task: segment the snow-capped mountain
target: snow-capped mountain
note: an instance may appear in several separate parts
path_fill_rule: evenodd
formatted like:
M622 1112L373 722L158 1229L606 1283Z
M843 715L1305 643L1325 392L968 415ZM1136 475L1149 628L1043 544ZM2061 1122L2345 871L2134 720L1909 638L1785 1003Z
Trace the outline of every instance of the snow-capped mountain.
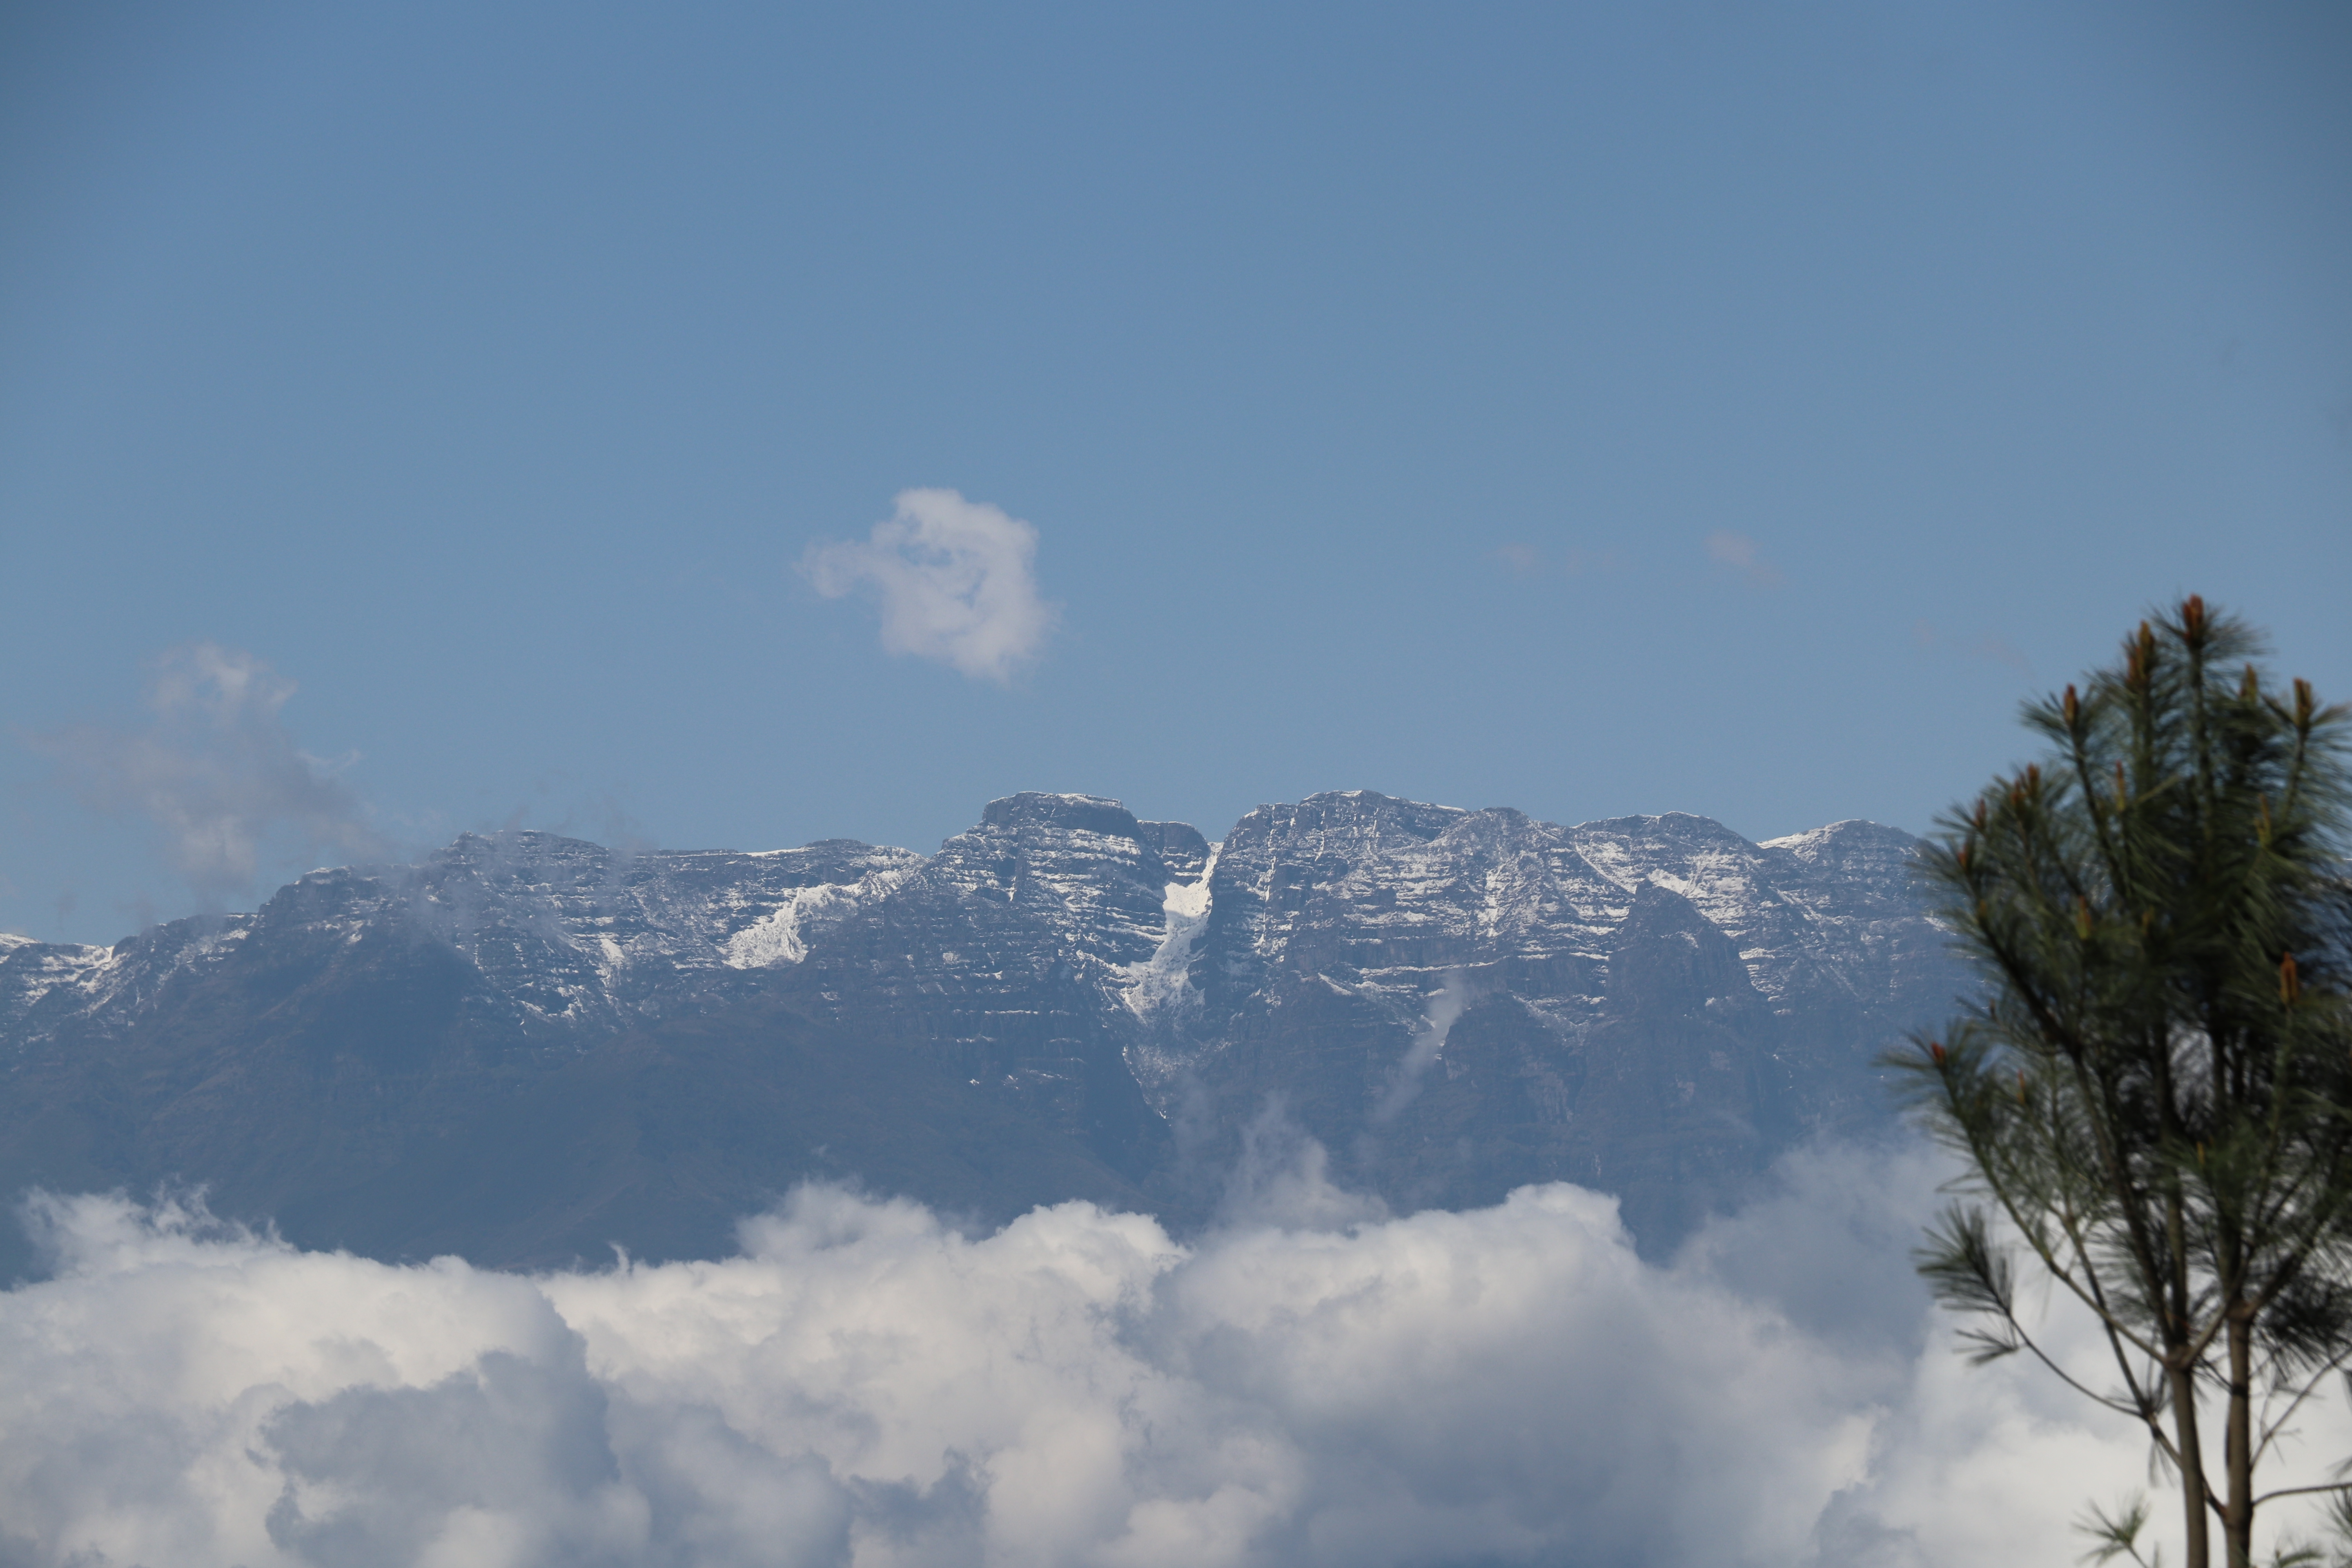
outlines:
M1268 1129L1319 1139L1340 1179L1402 1205L1480 1204L1525 1181L1569 1178L1620 1193L1644 1239L1666 1242L1809 1128L1873 1124L1888 1113L1870 1061L1906 1030L1941 1020L1966 983L1909 881L1907 835L1856 821L1759 846L1706 819L1677 815L1559 826L1507 809L1466 811L1350 791L1258 808L1216 841L1093 796L1029 794L1001 799L931 856L840 840L770 853L621 851L537 832L467 835L417 865L313 871L248 915L174 922L104 949L0 941L0 1176L15 1186L206 1181L226 1209L275 1215L293 1235L386 1253L443 1246L501 1261L551 1258L618 1240L643 1253L714 1246L728 1216L805 1174L852 1177L984 1215L1075 1194L1207 1217Z

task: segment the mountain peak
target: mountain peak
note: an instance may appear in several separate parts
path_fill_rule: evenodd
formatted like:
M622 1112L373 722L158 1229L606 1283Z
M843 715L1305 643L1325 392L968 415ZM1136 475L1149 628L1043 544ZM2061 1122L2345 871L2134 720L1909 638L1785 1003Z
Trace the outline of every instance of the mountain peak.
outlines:
M990 801L982 813L982 826L1003 828L1034 826L1095 832L1111 836L1135 837L1138 819L1118 800L1084 795L1035 792L1024 792Z

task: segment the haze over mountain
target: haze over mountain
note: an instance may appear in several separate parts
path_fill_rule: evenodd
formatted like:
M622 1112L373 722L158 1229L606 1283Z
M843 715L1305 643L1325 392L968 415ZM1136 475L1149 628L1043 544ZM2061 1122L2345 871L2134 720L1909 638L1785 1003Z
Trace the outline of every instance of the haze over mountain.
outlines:
M1489 1205L1525 1184L1564 1179L1618 1194L1645 1250L1667 1247L1808 1132L1868 1130L1890 1114L1871 1060L1906 1030L1941 1019L1965 984L1906 877L1907 835L1853 821L1758 846L1704 818L1669 814L1560 827L1506 808L1469 811L1352 790L1254 810L1216 840L1089 795L1024 794L998 800L932 856L835 839L782 851L625 852L534 831L465 836L418 864L314 870L247 914L176 921L102 949L0 938L0 1178L10 1191L203 1184L222 1215L275 1221L291 1241L392 1258L455 1252L494 1265L725 1254L739 1219L808 1177L845 1180L992 1224L1071 1196L1159 1214L1181 1228L1237 1215L1256 1178L1314 1140L1340 1186L1399 1211Z

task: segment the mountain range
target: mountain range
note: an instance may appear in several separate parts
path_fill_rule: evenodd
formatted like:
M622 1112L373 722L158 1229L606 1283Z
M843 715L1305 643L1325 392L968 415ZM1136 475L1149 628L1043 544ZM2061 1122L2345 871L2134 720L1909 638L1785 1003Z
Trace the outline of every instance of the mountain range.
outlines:
M0 936L0 1189L203 1188L219 1215L276 1225L291 1241L390 1258L451 1253L499 1267L724 1253L735 1220L809 1177L911 1195L979 1225L1068 1197L1150 1210L1184 1227L1240 1213L1315 1148L1331 1184L1400 1209L1482 1205L1525 1183L1564 1179L1615 1194L1645 1251L1667 1247L1805 1136L1884 1127L1892 1110L1874 1058L1911 1030L1940 1023L1970 984L1910 878L1911 837L1858 820L1758 845L1706 818L1670 813L1559 826L1507 808L1465 810L1349 790L1253 810L1217 840L1095 796L1029 793L998 800L932 856L838 839L778 851L626 851L541 832L468 834L418 863L319 869L285 887L252 913L180 920L102 948ZM23 1240L0 1263L31 1267Z

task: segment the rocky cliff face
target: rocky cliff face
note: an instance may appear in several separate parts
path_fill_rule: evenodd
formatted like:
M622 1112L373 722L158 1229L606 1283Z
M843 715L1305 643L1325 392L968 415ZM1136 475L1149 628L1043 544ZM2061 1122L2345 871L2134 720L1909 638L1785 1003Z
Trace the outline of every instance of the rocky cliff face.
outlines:
M104 950L0 939L0 1181L75 1186L202 1180L231 1211L275 1215L297 1237L389 1254L443 1246L494 1261L550 1260L615 1239L654 1255L723 1246L725 1219L807 1174L857 1177L985 1217L1071 1194L1154 1206L1182 1222L1216 1212L1248 1128L1281 1119L1323 1142L1343 1178L1402 1206L1486 1203L1522 1182L1565 1177L1620 1193L1644 1238L1663 1245L1805 1131L1885 1119L1869 1060L1906 1029L1940 1020L1965 983L1907 881L1906 835L1858 822L1757 846L1703 818L1667 815L1560 827L1507 809L1466 811L1349 791L1253 811L1214 845L1188 825L1139 821L1114 801L1037 793L1002 799L931 857L837 840L780 852L624 853L539 833L467 836L420 865L314 871L249 915L176 922Z
M1570 1179L1622 1194L1638 1230L1670 1237L1803 1132L1878 1121L1886 1109L1871 1060L1908 1029L1941 1020L1966 983L1908 882L1909 837L1860 821L1758 846L1706 819L1671 814L1561 827L1506 809L1459 811L1351 791L1253 812L1220 845L1181 990L1168 996L1137 1057L1139 1075L1181 1127L1189 1093L1203 1163L1213 1170L1252 1109L1274 1095L1331 1151L1342 1173L1404 1206L1480 1203L1528 1180Z
M696 852L629 855L550 834L517 832L466 836L420 865L317 870L283 889L256 914L177 921L106 949L0 940L0 1040L16 1056L65 1040L117 1035L186 1005L190 992L224 978L265 973L308 977L332 968L345 949L392 940L444 951L463 966L473 1009L465 1031L488 1049L610 1032L741 993L741 974L804 957L807 944L860 904L881 898L926 863L915 853L838 840L772 853Z

